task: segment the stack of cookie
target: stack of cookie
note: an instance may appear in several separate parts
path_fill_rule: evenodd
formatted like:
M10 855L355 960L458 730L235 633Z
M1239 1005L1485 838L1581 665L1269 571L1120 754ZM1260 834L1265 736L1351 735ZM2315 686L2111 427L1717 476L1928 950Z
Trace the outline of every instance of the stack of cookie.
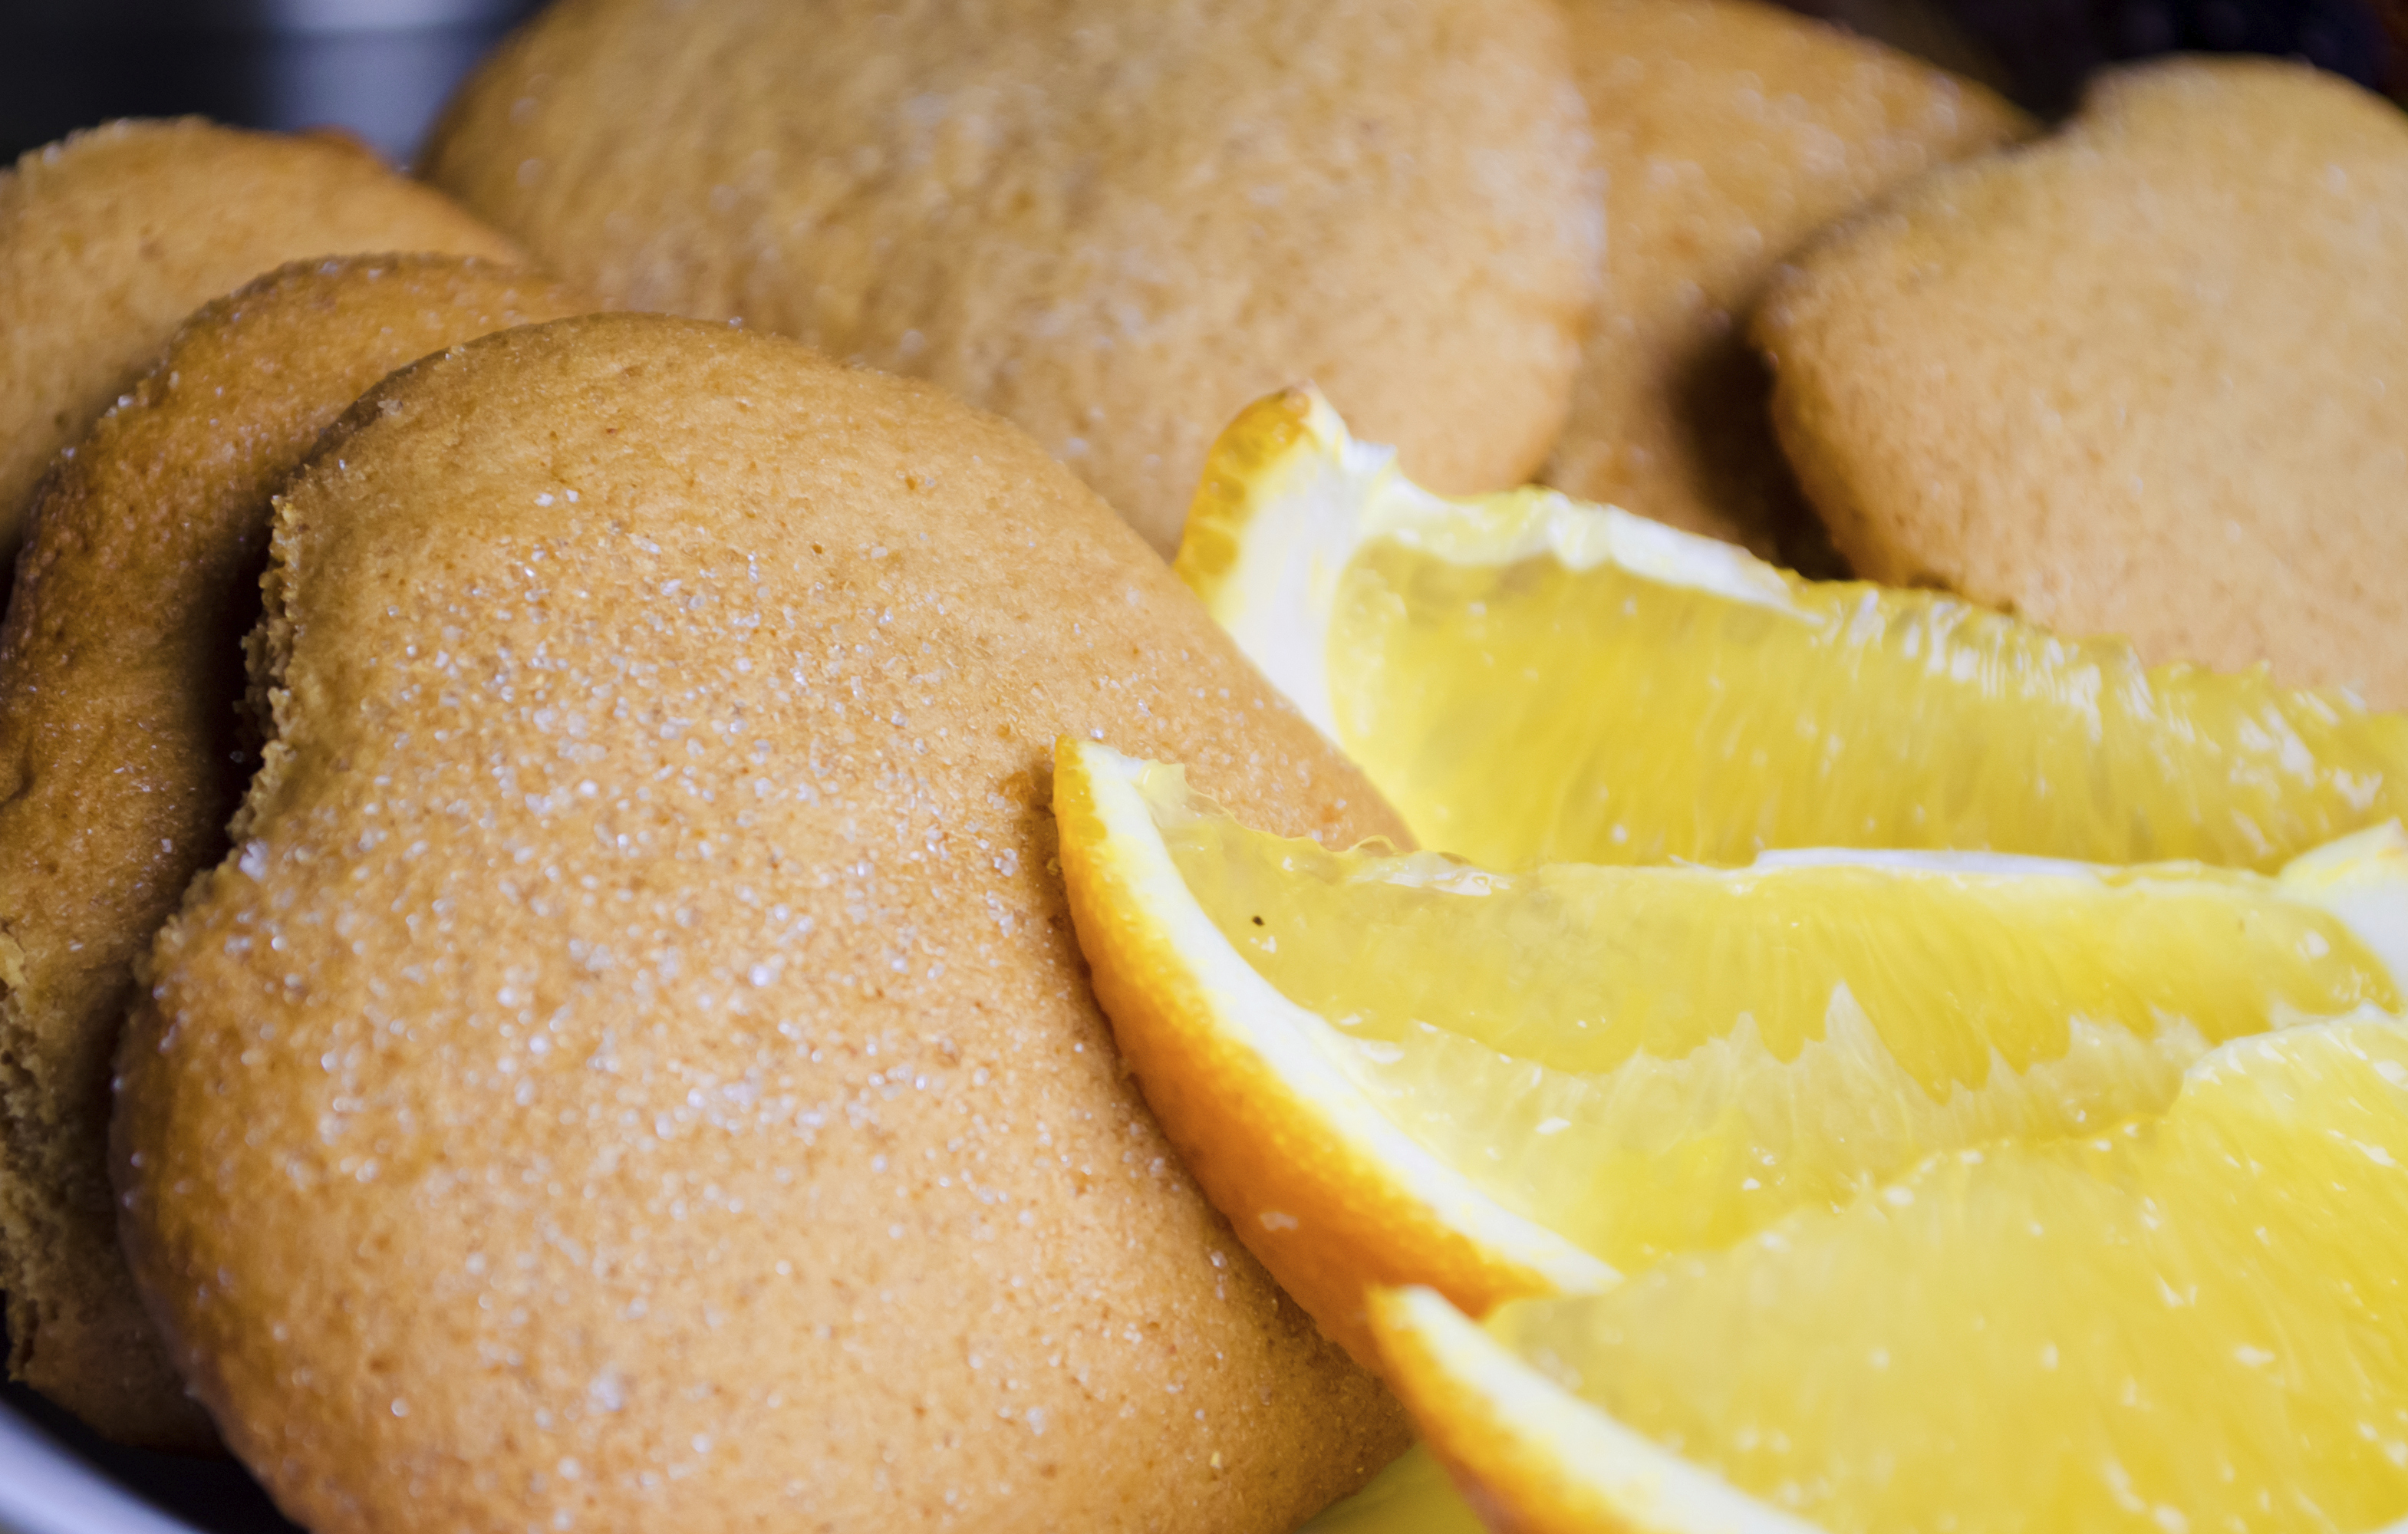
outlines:
M1025 1505L1051 1523L1281 1530L1353 1487L1403 1446L1399 1410L1280 1293L1188 1182L1123 1071L1082 976L1052 862L1045 766L1057 735L1105 730L1211 765L1215 791L1293 831L1341 842L1401 831L1376 796L1255 674L1130 528L1022 434L925 386L836 366L797 343L717 323L624 315L533 271L467 255L322 253L437 245L514 257L506 238L346 147L176 124L115 126L30 160L7 185L0 281L90 332L81 355L28 323L11 387L50 395L19 439L98 416L34 487L0 654L0 1041L9 1062L0 1193L15 1372L116 1439L194 1450L222 1440L312 1527L721 1527L768 1520L982 1525ZM307 251L182 319L153 319L238 274Z
M1439 490L1548 482L1823 572L1942 585L2086 634L2408 703L2394 592L2407 558L2408 132L2386 105L2294 65L2176 64L2132 72L2050 137L1974 82L1749 0L1180 0L1138 13L1106 0L563 0L499 50L449 110L412 184L344 144L170 124L108 128L28 158L0 191L0 548L24 544L0 638L0 1270L17 1375L126 1441L233 1448L312 1527L1046 1527L1281 1531L1357 1484L1402 1443L1398 1409L1283 1297L1189 1181L1120 1068L1068 928L1045 805L1057 735L1173 761L1249 822L1336 843L1402 831L1364 779L1266 685L1166 569L1213 435L1249 398L1306 379Z
M188 122L112 124L27 157L0 191L0 542L18 566L0 638L0 1048L9 1066L0 1104L0 1288L7 1292L11 1370L113 1437L136 1443L205 1448L214 1435L152 1340L120 1260L104 1154L112 1055L140 954L195 874L217 861L259 743L240 719L243 637L256 616L269 497L321 429L369 383L420 353L500 327L591 307L524 270L513 242L347 141L245 134ZM393 250L452 253L370 259L345 253Z

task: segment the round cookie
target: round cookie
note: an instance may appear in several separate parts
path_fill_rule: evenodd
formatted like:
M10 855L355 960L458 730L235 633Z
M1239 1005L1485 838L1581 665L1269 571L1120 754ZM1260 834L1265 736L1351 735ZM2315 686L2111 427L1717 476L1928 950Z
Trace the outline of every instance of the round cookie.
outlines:
M78 441L194 308L269 269L292 261L334 254L421 250L509 261L521 259L513 246L440 194L392 173L365 146L331 134L287 136L234 130L189 120L112 122L28 153L0 178L0 561L14 552L36 481L61 450Z
M468 258L429 256L342 259L283 268L201 309L179 332L164 358L43 482L0 639L0 1054L12 1064L0 1109L0 1289L7 1297L11 1371L118 1441L203 1449L214 1436L152 1336L120 1254L106 1155L109 1071L136 961L194 876L224 856L227 821L251 775L237 709L245 695L243 638L257 615L272 494L353 398L394 368L459 340L591 308L562 288Z
M1760 309L1756 337L1777 365L1776 425L1839 549L1872 579L1942 586L2077 635L2126 633L2151 663L2186 660L2227 670L2265 661L2290 685L2348 684L2375 708L2408 708L2408 650L2399 640L2408 539L2408 118L2344 81L2288 63L2185 60L2108 76L2067 130L2026 151L1942 173L1810 250Z
M1743 337L1746 318L1781 261L1815 230L1942 163L1981 151L2029 131L2022 115L1984 88L1874 43L1752 0L1571 0L1565 9L1607 179L1606 294L1585 339L1570 417L1541 477L1559 489L1747 546L1767 557L1800 557L1817 538L1775 442L1769 416L1770 380Z
M235 830L238 849L163 931L125 1046L114 1138L130 1261L176 1355L234 1449L317 1534L388 1528L1060 1528L1281 1534L1402 1447L1397 1408L1276 1289L1190 1183L1120 1065L1080 961L1054 861L1048 752L1065 730L1179 760L1240 812L1340 843L1397 826L1360 778L1276 696L1138 537L1032 441L925 385L831 365L791 340L661 316L600 316L504 333L418 365L365 395L280 501L265 634L278 733Z
M566 0L505 45L452 104L426 151L426 174L566 274L627 307L744 320L893 372L924 377L1019 423L1096 489L1165 553L1174 549L1211 441L1247 402L1289 382L1315 380L1366 439L1397 444L1416 479L1455 492L1518 484L1540 465L1565 414L1580 330L1592 302L1601 226L1582 104L1564 61L1564 26L1548 0L1193 0L1137 7L1108 0Z

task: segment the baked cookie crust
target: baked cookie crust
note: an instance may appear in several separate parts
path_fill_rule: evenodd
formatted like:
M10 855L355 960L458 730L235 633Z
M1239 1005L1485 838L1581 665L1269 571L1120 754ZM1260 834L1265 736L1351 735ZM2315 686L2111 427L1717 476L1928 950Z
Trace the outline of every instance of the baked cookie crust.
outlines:
M2027 136L2029 122L1986 89L1881 45L1752 0L1573 0L1565 7L1608 186L1605 294L1585 338L1570 417L1541 477L1566 492L1744 545L1762 556L1813 567L1820 535L1773 438L1770 376L1744 337L1755 305L1782 263L1816 231L1937 166Z
M1841 551L1869 578L1944 587L2076 635L2127 634L2146 659L2234 669L2264 662L2287 684L2348 686L2376 709L2408 708L2408 647L2400 642L2401 595L2408 566L2408 117L2335 77L2278 62L2189 59L2107 76L2064 131L2028 149L1943 172L1809 250L1760 310L1756 335L1778 369L1775 412L1781 437Z
M426 174L566 275L625 307L744 321L896 373L925 378L1022 425L1168 554L1216 433L1255 396L1314 380L1367 439L1395 444L1418 480L1451 492L1516 485L1540 465L1561 424L1597 276L1601 223L1584 110L1567 64L1565 25L1550 0L1190 0L1136 7L1106 0L566 0L507 43L453 102L427 149Z
M28 153L0 178L0 561L14 552L38 477L151 365L179 324L197 308L271 269L296 260L364 252L420 250L514 263L523 260L514 245L438 194L393 173L366 147L334 133L289 136L222 128L198 119L114 122Z
M152 1337L120 1254L105 1160L111 1060L139 957L194 875L219 861L260 742L243 727L244 639L257 614L272 495L325 426L385 373L427 352L502 327L585 311L591 304L546 280L466 258L404 256L317 261L282 268L199 310L177 334L163 362L111 409L42 485L0 639L0 1283L7 1300L12 1371L112 1439L153 1446L205 1450L216 1438Z
M504 333L418 365L365 396L280 501L265 638L277 732L222 863L163 932L123 1055L115 1145L132 1265L183 1367L235 1448L292 1515L322 1534L398 1527L1074 1528L1282 1534L1403 1447L1398 1408L1278 1291L1193 1186L1121 1067L1085 979L1053 859L1048 765L1054 737L1074 731L1187 763L1207 790L1282 828L1342 842L1395 825L1368 787L1259 678L1142 541L1031 440L924 385L831 365L791 340L661 316L600 316Z

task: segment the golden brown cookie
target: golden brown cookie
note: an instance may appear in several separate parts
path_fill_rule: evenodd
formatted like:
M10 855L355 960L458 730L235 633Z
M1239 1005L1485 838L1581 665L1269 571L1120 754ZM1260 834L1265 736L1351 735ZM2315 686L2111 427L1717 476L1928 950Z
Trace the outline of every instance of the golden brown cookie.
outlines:
M1939 164L1980 151L2028 131L2023 116L1984 88L1871 42L1752 0L1570 0L1566 12L1607 179L1606 296L1586 337L1570 420L1543 474L1554 486L1781 557L1807 517L1775 443L1768 413L1770 380L1743 338L1747 316L1778 264L1813 231Z
M72 444L156 356L178 324L198 306L286 262L335 254L423 250L508 261L520 259L512 245L438 194L394 175L357 142L333 136L287 136L239 131L187 120L112 122L31 152L0 178L0 562L15 552L35 482L59 451Z
M1561 423L1596 277L1599 220L1582 105L1564 60L1564 26L1547 0L1238 0L1139 7L1101 0L566 0L504 47L454 103L427 150L427 175L568 275L628 307L744 320L891 371L924 377L1023 425L1167 552L1174 548L1211 440L1254 396L1314 379L1367 439L1398 444L1413 475L1443 490L1498 489L1536 469Z
M2110 76L2066 131L2028 150L1942 174L1810 251L1762 308L1756 336L1777 364L1780 436L1841 551L1872 579L1942 586L2077 635L2127 633L2150 662L2187 660L2228 670L2265 660L2290 684L2347 683L2378 709L2408 707L2408 649L2399 638L2408 570L2408 118L2347 83L2287 63L2184 60Z
M106 1164L108 1086L117 1033L134 985L133 967L194 876L224 856L227 822L251 775L237 710L245 691L242 640L257 614L272 495L328 423L392 368L466 338L590 308L562 287L466 258L361 257L285 267L200 310L177 335L163 363L106 416L42 487L0 639L0 1284L8 1303L11 1370L114 1439L155 1445L206 1447L212 1436L150 1333L119 1253Z
M660 316L603 316L505 333L418 365L363 398L280 501L267 622L278 734L236 828L237 850L164 931L127 1040L115 1131L130 1258L175 1354L236 1451L311 1528L1044 1528L1282 1534L1401 1446L1395 1406L1278 1292L1189 1181L1120 1065L1079 958L1054 863L1048 752L1066 730L1182 762L1241 813L1341 843L1397 825L1368 787L1265 683L1142 541L1032 441L925 385L832 365L784 338Z

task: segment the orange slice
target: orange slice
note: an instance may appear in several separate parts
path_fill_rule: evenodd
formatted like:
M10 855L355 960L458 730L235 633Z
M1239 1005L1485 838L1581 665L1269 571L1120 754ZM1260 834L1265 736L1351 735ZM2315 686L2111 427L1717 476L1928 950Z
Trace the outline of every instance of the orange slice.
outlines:
M2349 831L2408 815L2408 716L2372 713L2347 693L2286 691L2263 675L2143 667L2121 640L2073 640L1934 593L1801 580L1720 543L1539 488L1451 500L1413 486L1385 450L1355 442L1318 394L1301 389L1258 401L1215 445L1177 558L1177 570L1261 668L1374 780L1423 844L1502 868L1555 861L1747 863L1761 849L1827 846L1980 849L2118 863L2187 859L2267 870Z
M1149 1101L1211 1199L1329 1334L1368 1355L1364 1294L1370 1284L1428 1283L1475 1313L1513 1296L1601 1287L1668 1254L1727 1246L1800 1207L1835 1208L1932 1152L2007 1137L2083 1134L2170 1101L2187 1066L2232 1036L2399 1004L2408 963L2408 837L2388 826L2300 859L2280 879L2185 865L2127 870L1993 857L1838 853L1785 856L1742 870L1561 866L1505 876L1431 854L1336 852L1249 830L1187 792L1182 772L1067 738L1057 746L1054 801L1068 901L1097 994Z
M1804 1211L1727 1252L1672 1260L1602 1295L1515 1302L1477 1325L1430 1289L1383 1291L1374 1310L1388 1376L1432 1442L1503 1527L1534 1533L1605 1529L1728 1534L1881 1531L2376 1529L2408 1515L2408 1357L2399 1320L2408 1297L2408 1026L2372 1015L2232 1043L2196 1064L2166 1113L2089 1138L1944 1154L1840 1211Z

